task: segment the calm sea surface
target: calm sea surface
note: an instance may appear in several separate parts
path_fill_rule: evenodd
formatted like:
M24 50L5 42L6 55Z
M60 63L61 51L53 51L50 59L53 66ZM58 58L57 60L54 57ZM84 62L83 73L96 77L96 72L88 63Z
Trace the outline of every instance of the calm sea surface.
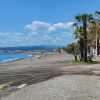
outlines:
M30 58L34 55L26 54L14 53L0 53L0 63L9 62L20 59Z

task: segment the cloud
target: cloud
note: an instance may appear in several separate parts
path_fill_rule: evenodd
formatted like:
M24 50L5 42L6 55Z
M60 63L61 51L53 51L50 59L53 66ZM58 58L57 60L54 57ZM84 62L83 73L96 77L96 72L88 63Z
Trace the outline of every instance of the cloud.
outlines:
M71 38L73 34L71 33L73 33L72 30L72 26L74 23L75 22L71 22L61 23L62 22L56 23L50 23L38 21L33 21L32 23L25 26L25 28L29 30L30 31L27 36L27 41L31 41L31 43L34 43L35 40L35 44L42 44L40 43L45 44L59 44L57 45L61 44L59 45L63 44L62 45L66 43L67 43L69 37L70 38Z
M32 33L36 35L36 34L43 33L47 33L49 26L50 28L51 23L42 22L38 21L35 21L30 24L25 26L27 29L32 31Z
M40 45L44 44L55 45L65 45L70 41L72 41L73 34L72 29L72 24L75 22L61 23L55 23L55 24L44 22L37 21L33 21L32 23L25 26L25 27L27 30L27 32L25 33L21 32L17 32L13 33L7 32L3 33L5 32L0 32L0 46L18 46L33 45Z
M6 46L16 46L14 45L18 46L16 45L20 46L25 44L24 43L26 40L26 35L23 33L14 33L6 32L8 33L4 32L0 32L0 41L1 39L0 43L1 45L0 46L3 46L1 47ZM2 43L1 44L1 42L2 42Z
M26 28L33 30L35 30L41 27L44 27L42 28L47 27L51 25L51 23L42 22L38 21L33 21L35 22L30 23L32 24L26 25Z
M32 22L32 23L25 26L28 30L31 30L33 34L45 33L45 34L54 32L55 31L62 30L66 30L73 27L71 26L75 23L73 22L63 23L59 23L53 24L45 22L35 21Z
M53 24L49 27L48 31L50 32L54 31L62 29L60 30L66 30L72 27L72 26L74 22L69 22L67 23L61 23Z

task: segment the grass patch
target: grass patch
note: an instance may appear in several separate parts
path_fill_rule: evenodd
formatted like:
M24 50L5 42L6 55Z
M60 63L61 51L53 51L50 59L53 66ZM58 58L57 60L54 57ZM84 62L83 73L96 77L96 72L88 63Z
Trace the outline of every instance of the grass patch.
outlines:
M88 61L86 62L78 60L79 61L73 61L74 64L100 64L100 62L96 61Z

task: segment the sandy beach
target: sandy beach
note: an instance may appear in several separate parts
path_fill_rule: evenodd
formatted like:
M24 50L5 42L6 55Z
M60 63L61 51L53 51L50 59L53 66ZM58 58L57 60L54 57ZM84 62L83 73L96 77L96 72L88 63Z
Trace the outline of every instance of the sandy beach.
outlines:
M28 84L31 83L31 79L30 81L31 78L35 80L39 80L37 79L38 75L43 76L41 75L46 74L44 75L45 77L47 73L49 79L49 77L53 77L48 75L49 73L56 74L58 76L60 74L62 75L64 65L65 66L70 65L70 63L73 59L73 56L66 54L67 53L62 54L58 53L54 53L54 54L46 56L47 57L42 57L39 59L38 59L35 57L27 59L14 61L12 62L0 64L0 84L11 82L14 83L11 85L16 85L25 80L27 80Z
M1 99L2 100L100 100L100 77L96 76L80 75L63 75L65 76L61 76L56 78L51 79L47 81L35 84L32 85L23 89L22 90L15 93L5 98Z
M29 85L37 83L43 81L47 80L53 77L59 76L65 74L65 70L64 72L63 67L67 65L68 63L68 66L73 58L73 56L69 55L68 56L65 52L64 54L58 53L54 53L51 55L49 55L45 57L41 57L41 59L38 59L35 57L29 59L19 60L12 62L0 64L0 85L7 83L10 83L10 87L14 87L24 83ZM10 89L10 92L8 92L8 89L2 89L4 90L0 90L0 97L3 97L10 94L12 92L18 90L16 89Z
M51 79L52 84L53 83L52 79L53 79L56 81L54 77L62 76L63 75L67 75L66 78L67 80L67 77L70 82L73 80L78 82L76 83L80 82L81 77L83 77L83 84L87 80L84 80L84 78L88 78L90 83L92 81L92 77L91 75L93 75L93 71L100 71L100 65L98 64L89 65L85 64L79 65L72 63L72 60L74 60L73 56L65 53L52 53L52 55L49 55L45 57L41 57L41 59L37 59L36 57L29 59L20 60L8 63L0 64L0 84L10 83L10 87L6 89L0 90L0 96L1 100L3 100L3 98L4 97L12 94L18 90L20 89L15 88L19 85L23 84L27 84L28 86L33 84L33 87L38 85L36 85L36 83L40 83L42 87L43 86L41 82L44 81L46 81L48 82L46 83L44 84L49 84L48 81L47 81L47 80ZM23 95L19 97L18 96L16 97L20 99L18 99L17 99L13 97L13 99L4 99L4 100L67 100L62 98L58 99L54 99L52 98L52 94L51 97L52 99L47 99L39 98L41 99L35 97L32 99L21 99L21 98L25 97ZM69 100L100 100L98 99L66 99ZM95 79L95 77L97 77L98 80L99 76L94 76L93 79ZM62 79L63 81L63 77L59 79L61 80ZM86 84L82 86L84 88ZM33 92L35 91L34 88L33 88ZM95 83L92 85L95 86ZM61 81L62 83L64 82L62 81ZM57 84L56 82L55 86ZM74 79L75 77L76 79ZM44 88L46 88L45 86ZM23 89L22 91L24 91ZM38 89L37 91L39 91ZM99 90L98 92L100 92ZM72 75L74 76L71 76ZM77 74L77 77L76 76ZM81 76L82 75L84 76ZM77 78L78 77L78 80ZM60 87L60 84L59 85ZM72 86L73 88L73 85ZM38 92L37 93L38 95Z

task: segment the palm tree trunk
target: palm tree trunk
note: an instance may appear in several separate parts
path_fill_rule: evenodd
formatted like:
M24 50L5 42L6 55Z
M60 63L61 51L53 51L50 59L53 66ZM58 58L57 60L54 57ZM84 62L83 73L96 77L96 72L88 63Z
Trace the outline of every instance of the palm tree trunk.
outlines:
M99 55L99 39L97 39L97 55Z
M84 39L84 61L87 62L87 32L85 19L84 17L83 23L83 27Z
M84 61L87 62L87 38L85 36L84 43Z
M84 39L82 38L80 38L80 43L79 41L80 47L80 53L81 57L80 60L83 60L84 58Z
M83 60L84 58L84 49L82 48L80 49L81 55L81 59L79 60Z

